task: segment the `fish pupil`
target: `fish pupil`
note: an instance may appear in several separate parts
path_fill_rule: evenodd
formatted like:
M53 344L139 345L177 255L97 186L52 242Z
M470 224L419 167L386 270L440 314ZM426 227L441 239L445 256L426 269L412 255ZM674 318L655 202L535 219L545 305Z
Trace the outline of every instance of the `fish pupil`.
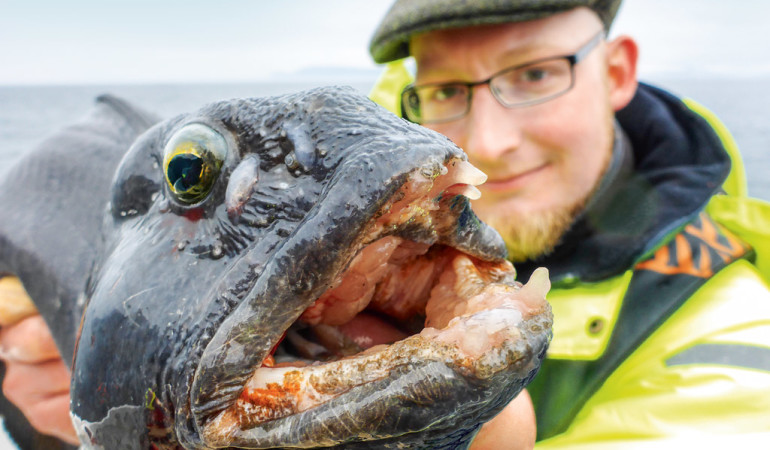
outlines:
M196 186L200 183L203 166L203 160L195 154L181 154L173 157L168 165L167 174L170 183L177 192L185 192Z

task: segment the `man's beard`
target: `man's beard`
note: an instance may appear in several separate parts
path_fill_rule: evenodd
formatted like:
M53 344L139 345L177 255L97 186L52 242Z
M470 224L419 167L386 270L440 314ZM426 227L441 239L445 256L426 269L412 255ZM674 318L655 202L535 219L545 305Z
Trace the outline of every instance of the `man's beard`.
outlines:
M596 193L609 168L613 153L612 146L602 163L602 168L599 176L588 194L572 203L550 210L537 211L514 215L500 214L496 213L487 218L485 214L480 215L483 220L498 231L504 239L508 252L508 259L514 263L518 263L533 259L550 254L560 242L561 238L565 234L585 208L589 201ZM611 133L610 143L613 139Z
M549 254L556 246L574 221L577 216L584 208L588 198L584 198L574 204L564 206L556 210L538 211L515 217L498 215L485 221L499 232L504 239L508 252L508 259L515 263L521 262Z

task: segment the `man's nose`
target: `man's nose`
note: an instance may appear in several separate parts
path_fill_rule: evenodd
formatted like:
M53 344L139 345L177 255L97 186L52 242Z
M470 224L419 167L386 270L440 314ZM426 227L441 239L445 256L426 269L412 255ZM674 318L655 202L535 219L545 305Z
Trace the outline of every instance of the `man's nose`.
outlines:
M521 132L520 125L511 110L498 102L491 92L489 85L481 85L474 88L470 109L466 118L466 141L461 146L471 157L491 162L496 161L505 153L515 151L521 143Z

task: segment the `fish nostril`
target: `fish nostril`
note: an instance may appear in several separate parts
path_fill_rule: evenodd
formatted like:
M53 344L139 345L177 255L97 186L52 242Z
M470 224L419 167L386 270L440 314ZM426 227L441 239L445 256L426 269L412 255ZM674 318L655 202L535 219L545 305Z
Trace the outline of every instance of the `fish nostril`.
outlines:
M309 130L303 125L287 126L287 136L291 143L292 150L287 157L286 164L292 171L300 167L305 171L309 170L315 165L317 157L316 154L316 142L309 134Z
M285 165L291 170L293 170L299 168L300 164L296 157L295 153L293 152L292 152L287 155L286 156L284 160Z

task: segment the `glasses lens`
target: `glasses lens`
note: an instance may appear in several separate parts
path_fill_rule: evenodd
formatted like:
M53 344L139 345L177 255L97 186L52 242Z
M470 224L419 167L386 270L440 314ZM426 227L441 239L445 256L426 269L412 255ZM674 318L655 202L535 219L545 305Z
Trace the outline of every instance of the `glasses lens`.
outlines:
M545 100L566 92L571 87L573 74L572 67L568 59L564 58L556 58L536 62L523 66L515 67L500 73L489 82L493 92L500 101L507 106L525 105Z
M461 84L442 84L413 87L407 88L402 95L402 104L406 118L413 122L420 123L432 123L446 121L460 117L466 113L468 98L468 87Z
M419 95L414 87L407 87L402 94L402 111L405 118L412 122L420 124L422 123L422 110Z

